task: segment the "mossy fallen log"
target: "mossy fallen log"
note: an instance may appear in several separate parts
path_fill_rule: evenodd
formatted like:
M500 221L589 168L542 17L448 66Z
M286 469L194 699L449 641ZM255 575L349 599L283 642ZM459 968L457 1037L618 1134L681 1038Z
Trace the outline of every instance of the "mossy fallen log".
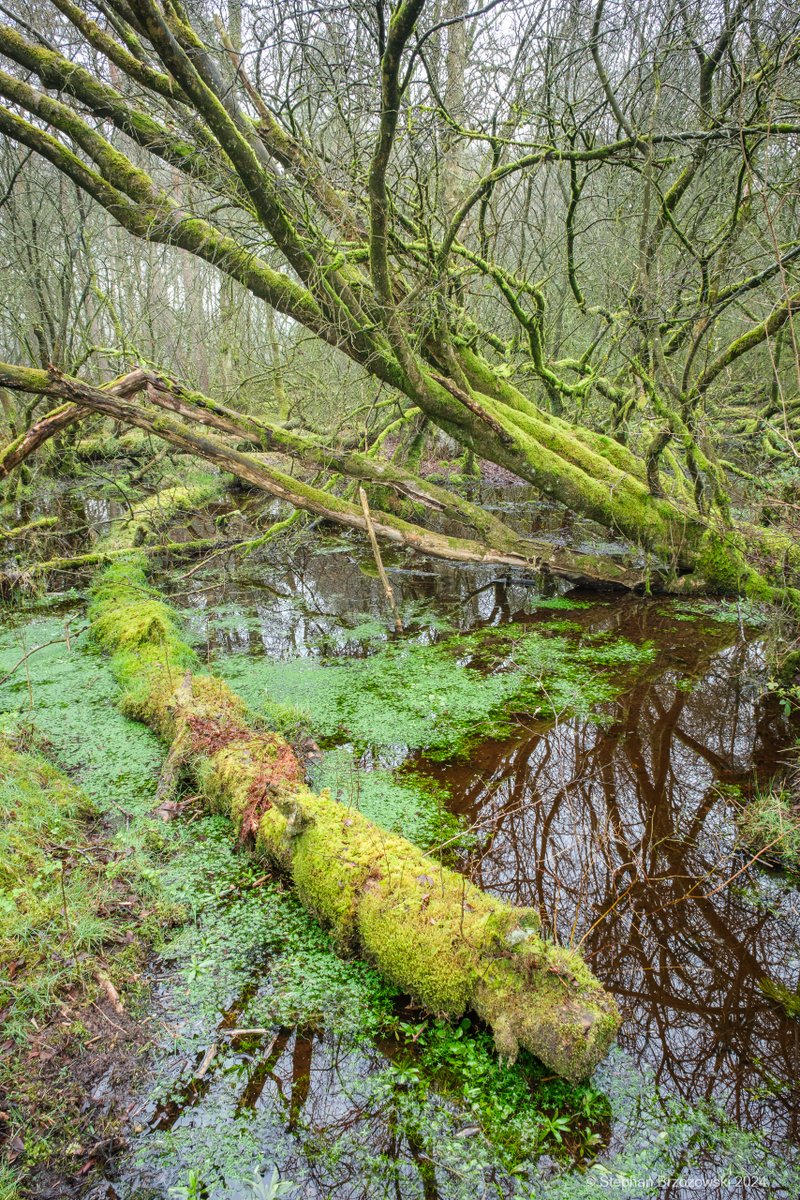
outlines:
M513 1060L521 1046L538 1056L549 1068L575 1083L587 1077L606 1053L621 1022L614 1002L577 954L543 939L535 911L508 905L482 891L399 836L388 833L326 794L314 795L305 786L302 769L291 747L280 735L253 725L242 702L221 679L200 672L170 607L147 587L145 557L138 553L116 563L100 574L90 612L95 639L110 653L127 713L148 723L170 746L169 773L179 764L190 773L211 806L231 817L242 841L251 840L255 851L292 878L302 903L331 931L342 953L361 955L429 1011L456 1019L469 1008L492 1027L498 1052Z

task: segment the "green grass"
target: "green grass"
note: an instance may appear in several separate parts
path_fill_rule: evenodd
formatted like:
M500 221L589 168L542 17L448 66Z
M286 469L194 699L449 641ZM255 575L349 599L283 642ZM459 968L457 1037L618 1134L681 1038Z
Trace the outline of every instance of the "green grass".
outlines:
M779 982L766 978L759 983L761 991L769 998L779 1005L789 1017L800 1020L800 991L793 991Z
M6 967L0 980L0 1008L3 1012L3 1036L10 1041L0 1059L0 1091L5 1092L8 1124L12 1135L23 1143L17 1159L0 1178L0 1195L16 1196L15 1187L27 1188L38 1168L66 1174L76 1167L69 1146L116 1132L116 1114L86 1110L84 1085L70 1067L81 1062L89 1036L87 1015L100 995L99 970L112 979L134 1013L143 995L138 980L144 943L162 921L138 923L139 910L129 879L114 878L107 861L111 852L108 832L98 825L98 806L40 754L23 752L0 738L0 959ZM102 1020L100 1034L91 1039L94 1044L110 1034ZM130 936L133 922L138 924L139 939Z
M15 967L13 978L0 979L0 1007L11 1006L5 1021L5 1034L21 1042L28 1034L31 1020L44 1017L63 988L86 972L80 957L97 951L114 931L112 925L99 914L103 876L90 853L80 852L87 839L87 821L94 813L92 802L41 757L17 753L6 743L0 742L0 960Z
M800 873L800 809L795 798L784 788L776 787L758 794L742 808L738 820L741 839L750 851L762 855L765 863L777 863L793 873Z
M21 1194L18 1189L18 1174L9 1166L0 1163L0 1200L21 1200Z

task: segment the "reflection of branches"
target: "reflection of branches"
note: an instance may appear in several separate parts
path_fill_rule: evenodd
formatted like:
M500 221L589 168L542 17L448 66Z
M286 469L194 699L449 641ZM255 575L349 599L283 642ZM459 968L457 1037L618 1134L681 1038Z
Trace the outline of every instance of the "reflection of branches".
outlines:
M556 921L560 937L580 944L593 969L621 997L628 1018L623 1035L636 1053L652 1060L656 1075L689 1099L713 1095L721 1080L736 1111L759 1124L768 1100L758 1097L747 1078L766 1074L790 1081L797 1075L797 1049L790 1024L758 992L758 979L785 971L787 931L767 911L749 912L728 885L746 880L754 863L728 867L734 843L729 806L713 783L720 773L731 780L760 754L760 740L770 733L752 698L736 681L752 666L754 649L740 645L712 651L683 644L673 656L696 683L691 691L683 690L679 673L656 671L608 708L606 728L573 718L484 753L479 763L446 771L472 827L487 834L468 862L469 873L481 885L518 903L533 904ZM782 1100L790 1126L797 1121Z

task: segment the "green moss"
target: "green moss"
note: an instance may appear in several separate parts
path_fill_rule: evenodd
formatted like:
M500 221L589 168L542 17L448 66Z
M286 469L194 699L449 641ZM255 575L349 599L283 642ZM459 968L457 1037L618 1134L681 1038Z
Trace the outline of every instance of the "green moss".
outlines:
M303 904L333 930L338 943L347 948L358 946L388 979L410 991L433 1011L462 1016L476 982L475 953L513 921L512 909L478 891L462 877L414 849L405 839L387 833L324 794L294 796L287 815L274 808L262 818L257 844L272 858L291 859L291 874Z
M707 587L724 595L744 594L749 601L771 603L784 599L797 608L800 604L800 597L795 589L783 587L784 580L780 577L774 586L767 577L751 567L745 559L746 543L742 534L730 532L723 535L709 529L702 539L695 569L697 575Z
M389 982L400 987L430 1011L457 1020L470 1006L493 1028L498 1051L513 1060L523 1046L567 1078L578 1081L591 1072L612 1041L620 1022L616 1007L577 954L546 943L539 934L538 915L494 899L397 836L385 832L324 794L300 793L264 813L255 839L258 852L288 868L302 903L330 929L341 949L359 951Z
M16 963L14 981L0 979L0 1008L10 1007L3 1022L7 1036L26 1037L28 1020L46 1010L60 990L80 972L73 955L96 949L109 932L109 924L98 915L95 895L96 873L85 861L69 859L71 847L85 840L86 821L95 812L90 800L41 757L15 752L8 743L0 739L0 959L6 964Z
M147 585L145 556L133 552L102 571L94 587L89 613L93 638L100 647L112 654L112 670L122 690L122 704L127 715L152 723L163 717L167 699L187 670L196 666L196 658L190 647L185 643L175 614Z
M156 539L160 531L166 528L182 514L194 514L197 510L205 507L223 491L223 477L200 472L186 484L174 485L157 492L135 505L126 519L116 522L113 531L103 542L106 549L117 549L125 546L136 547Z
M592 1069L607 1050L619 1021L612 1001L584 967L570 973L566 993L579 1009L578 1021L552 977L562 969L532 927L532 915L489 897L453 871L423 855L412 843L377 826L323 793L315 796L303 789L295 757L280 737L247 730L242 703L221 679L188 675L166 691L165 679L153 675L152 649L161 648L166 677L174 679L184 646L171 610L145 591L142 560L132 557L102 574L92 607L93 629L100 644L113 651L112 668L128 683L130 659L119 673L116 656L145 650L145 676L153 686L151 723L173 743L171 752L191 765L211 804L240 825L246 813L253 827L257 852L290 873L302 903L331 930L342 951L360 951L387 978L432 1011L459 1017L470 1003L493 1025L502 1051L513 1057L521 1045L535 1050L553 1069L575 1080ZM419 703L420 674L429 687L443 688L440 670L459 683L459 717L484 715L485 698L469 691L484 676L454 661L452 646L414 646L407 642L361 662L372 671L372 684L401 698L410 690L407 655L426 655L417 665L415 698ZM487 676L484 683L505 697L510 682L518 690L513 674ZM287 756L290 769L277 781L262 768ZM516 635L515 651L522 645L531 653L530 635ZM419 721L423 714L411 704L410 717ZM532 983L534 960L543 970ZM557 653L556 638L547 640L551 653ZM530 673L528 665L521 672L527 687Z
M800 1019L800 991L793 991L779 982L766 978L761 980L759 985L762 992L782 1008L787 1015L794 1019Z
M119 437L110 436L102 432L80 438L75 446L75 455L82 460L109 459L126 456L141 457L146 451L148 442L143 432L137 429L130 429Z
M468 844L469 835L464 833L460 822L447 808L449 797L445 788L431 780L406 772L399 773L373 766L366 770L359 765L357 756L350 747L337 747L325 753L321 762L313 771L314 790L329 789L338 802L349 808L354 808L389 832L400 833L424 850L432 850L445 844L447 851Z
M592 1168L591 1159L607 1135L608 1103L590 1088L574 1089L522 1053L513 1068L499 1062L490 1035L444 1021L410 1029L400 1059L392 1066L369 1041L363 1057L352 1051L353 1041L383 1031L392 1015L393 993L367 964L336 958L326 935L281 882L264 881L264 865L235 850L235 833L227 819L194 815L191 820L162 823L120 820L125 839L113 871L123 878L148 844L159 848L158 880L167 889L170 905L195 917L171 938L165 959L180 982L170 993L169 1056L163 1050L161 1091L150 1103L175 1096L183 1066L189 1091L194 1064L217 1037L220 1014L243 994L248 997L237 1020L242 1026L289 1027L295 1022L326 1031L325 1040L314 1038L315 1057L335 1045L336 1077L346 1096L357 1096L359 1119L353 1128L314 1133L305 1144L318 1186L335 1188L344 1159L378 1195L395 1188L397 1159L379 1158L371 1149L388 1111L392 1138L407 1136L469 1195L480 1195L489 1173L503 1194L537 1195L548 1200L596 1200L596 1194L629 1197L632 1178L663 1176L678 1180L710 1169L722 1175L763 1175L787 1195L800 1194L791 1154L771 1154L710 1106L691 1107L669 1097L619 1050L603 1069L603 1085L613 1095L614 1149ZM112 801L139 812L150 808L158 760L153 736L124 719L113 706L114 688L106 662L73 636L71 649L54 645L30 658L35 718L66 762L82 771L95 803L120 816ZM286 1122L283 1094L269 1082L256 1109L240 1110L241 1082L260 1062L257 1042L233 1052L223 1041L211 1069L213 1085L205 1097L191 1092L194 1114L170 1131L146 1130L132 1147L140 1164L147 1159L159 1181L197 1164L197 1123L204 1127L203 1177L224 1195L251 1165L261 1164L266 1139L289 1177L305 1176L305 1157L283 1133ZM24 648L63 635L63 617L31 625L24 647L5 629L0 642L0 674L11 668ZM551 1178L530 1160L543 1151L565 1164L586 1146L589 1170L559 1171ZM27 687L21 672L0 690L7 708L27 714ZM307 1136L301 1111L296 1128ZM464 1138L465 1126L479 1130Z
M198 758L195 765L196 778L210 809L234 820L240 819L246 809L252 776L251 763L246 746L232 743L219 750L212 758Z
M527 606L531 611L546 610L558 610L571 611L592 608L593 602L573 599L567 596L545 597L536 596L531 598Z
M749 526L745 532L751 553L756 553L765 560L765 570L771 580L777 584L797 584L800 580L800 546L796 538L782 529L763 526Z

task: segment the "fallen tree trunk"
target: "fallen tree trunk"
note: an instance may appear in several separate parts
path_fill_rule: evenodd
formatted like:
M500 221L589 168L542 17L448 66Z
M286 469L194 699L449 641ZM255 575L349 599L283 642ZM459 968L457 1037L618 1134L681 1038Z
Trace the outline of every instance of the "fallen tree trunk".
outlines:
M92 410L68 401L47 413L0 452L0 478L5 477L48 440L91 414ZM130 397L140 390L146 380L145 373L139 368L105 385L103 390L120 397ZM28 390L45 394L47 390L35 387Z
M364 455L328 451L311 440L236 413L194 393L177 395L162 387L152 386L154 376L138 370L107 388L98 388L62 374L0 363L0 382L8 387L72 400L72 412L97 412L155 435L167 443L214 464L252 486L307 511L344 526L368 533L362 507L279 470L255 455L244 453L216 434L198 433L185 421L166 414L164 408L227 435L256 441L266 447L281 449L315 465L339 466L347 474L389 487L478 529L482 540L440 534L390 513L373 511L374 530L380 538L437 558L466 563L481 563L531 570L542 570L577 583L614 585L629 588L644 584L645 574L639 570L630 570L604 557L562 549L543 541L526 538L471 503L392 464L377 464ZM152 411L124 397L143 388L158 411ZM6 473L0 455L0 477ZM124 386L125 396L113 390ZM30 441L40 444L31 431Z
M434 557L465 563L478 563L547 572L575 583L686 592L743 595L755 600L783 603L800 610L800 591L794 585L800 576L800 548L791 537L774 530L744 524L738 528L715 527L694 517L675 543L683 545L680 554L666 554L662 568L629 569L602 556L573 551L522 536L494 516L394 464L379 464L362 454L329 450L310 437L284 430L267 421L246 416L141 368L101 389L58 372L0 363L0 385L23 391L41 393L70 401L73 413L97 412L152 434L187 453L203 458L247 483L304 510L344 526L368 532L361 507L312 484L307 483L230 444L231 436L287 452L304 463L332 467L351 477L381 484L474 527L481 539L444 535L376 508L373 523L377 536ZM51 432L40 436L34 426L18 441L35 448ZM621 477L593 481L601 491L619 492ZM142 391L156 411L126 398ZM671 534L663 544L649 535L641 537L641 545L665 548ZM569 471L564 467L564 501L570 500ZM196 433L189 421L214 429L216 434ZM602 519L601 511L577 504L575 508ZM596 451L578 441L579 457ZM557 440L567 435L550 417ZM627 473L609 462L607 469L627 478ZM17 464L20 447L5 456ZM0 453L0 478L9 472ZM641 483L633 474L627 483L641 490ZM630 454L618 446L614 456Z
M342 953L364 955L390 980L430 1011L456 1019L469 1008L493 1028L498 1053L513 1059L521 1046L538 1056L549 1068L575 1083L587 1077L607 1052L621 1021L614 1002L575 952L554 945L542 938L536 913L497 901L396 834L391 835L329 797L308 792L296 755L284 739L249 722L243 703L220 678L195 672L195 657L183 640L173 611L147 587L144 557L134 554L103 571L96 585L90 612L94 637L112 656L112 668L122 689L125 712L149 724L170 746L166 778L171 784L181 767L189 772L211 805L232 818L242 840L252 840L254 851L291 876L301 901L332 933Z

